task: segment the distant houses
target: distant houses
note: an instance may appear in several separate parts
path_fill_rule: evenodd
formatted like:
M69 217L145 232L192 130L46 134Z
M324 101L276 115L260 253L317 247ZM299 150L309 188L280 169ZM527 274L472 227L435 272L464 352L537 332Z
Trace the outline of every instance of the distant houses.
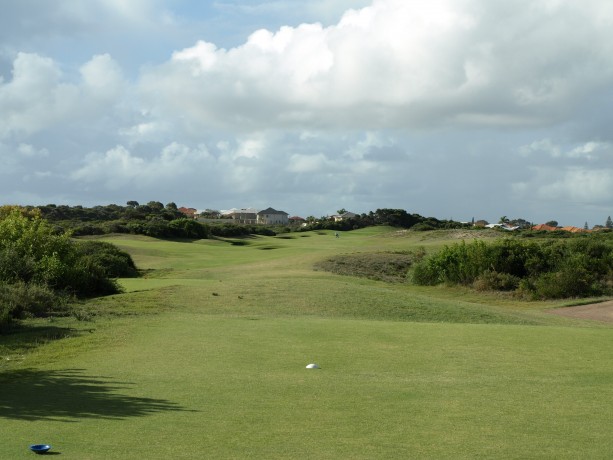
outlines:
M306 223L306 219L303 218L299 216L292 216L288 218L288 220L290 225L302 225Z
M288 213L282 211L278 211L270 207L257 213L257 223L267 225L287 225L289 222Z
M195 217L196 219L197 210L194 208L181 207L177 209L179 210L178 211L185 215L185 217L194 219Z
M352 218L358 217L358 215L354 213L347 211L343 213L330 216L330 218L337 222Z
M532 230L539 231L564 231L573 233L577 233L590 232L590 230L578 227L571 226L559 227L555 227L550 225L544 224L539 224L532 227Z
M248 225L252 225L257 223L257 216L258 210L251 208L242 208L240 209L234 208L227 211L222 211L221 217L227 219L232 219L233 223Z
M265 225L289 225L289 215L284 211L280 211L269 207L269 208L259 211L253 208L234 208L226 211L222 211L220 217L223 219L231 219L233 223L247 225L254 225L258 224Z

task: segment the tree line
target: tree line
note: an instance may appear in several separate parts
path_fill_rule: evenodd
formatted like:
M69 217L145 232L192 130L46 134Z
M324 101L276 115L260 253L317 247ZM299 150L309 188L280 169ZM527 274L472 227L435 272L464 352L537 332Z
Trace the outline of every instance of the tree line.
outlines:
M99 235L114 233L139 234L159 238L174 238L201 239L215 237L233 237L252 234L272 235L294 231L328 230L347 231L377 225L387 225L419 231L447 228L462 228L471 226L451 220L440 220L433 217L426 217L400 209L385 208L337 221L324 216L318 219L310 217L305 226L271 226L235 224L227 219L217 219L219 222L200 222L182 213L174 203L163 204L157 201L152 201L142 205L135 201L128 201L125 207L115 204L91 207L59 205L50 204L36 207L25 207L30 210L38 209L42 217L50 222L60 231L70 231L74 236Z

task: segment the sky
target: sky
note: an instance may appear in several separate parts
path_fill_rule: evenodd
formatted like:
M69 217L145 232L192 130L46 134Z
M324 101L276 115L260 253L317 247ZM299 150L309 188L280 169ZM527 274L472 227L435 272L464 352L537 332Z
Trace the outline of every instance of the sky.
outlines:
M333 214L342 209L359 213L390 207L441 219L498 221L503 216L539 223L555 220L561 225L602 225L613 212L613 3L605 0L516 0L507 3L488 0L229 0L87 0L0 0L0 204L40 205L59 204L90 206L155 201L200 209L273 208L304 217Z

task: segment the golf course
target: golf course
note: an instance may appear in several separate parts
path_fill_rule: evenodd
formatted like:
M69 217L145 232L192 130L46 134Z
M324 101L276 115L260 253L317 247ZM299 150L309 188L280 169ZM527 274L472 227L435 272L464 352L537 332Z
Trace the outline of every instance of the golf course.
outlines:
M119 280L124 292L81 302L70 316L28 319L27 327L0 337L0 459L32 458L31 444L51 444L50 453L66 459L408 459L514 458L563 459L611 459L613 455L613 323L561 316L550 311L609 299L527 301L505 293L479 292L466 287L426 286L329 271L325 262L343 255L341 266L358 254L363 262L380 263L380 254L428 253L462 240L504 238L501 232L441 231L414 232L379 226L347 232L315 231L269 236L173 241L134 235L107 235L99 238L129 253L143 276ZM315 362L320 369L305 368Z

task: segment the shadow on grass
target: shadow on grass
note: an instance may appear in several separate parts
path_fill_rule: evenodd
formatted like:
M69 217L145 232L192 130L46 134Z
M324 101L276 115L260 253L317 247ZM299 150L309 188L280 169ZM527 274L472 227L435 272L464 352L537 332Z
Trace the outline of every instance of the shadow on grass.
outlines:
M46 371L28 369L3 372L0 376L0 418L33 421L39 420L73 422L87 418L116 419L144 416L163 411L187 411L176 403L167 400L130 396L121 394L121 390L131 388L135 384L124 382L118 382L106 377L86 375L81 369L72 369L57 371Z

